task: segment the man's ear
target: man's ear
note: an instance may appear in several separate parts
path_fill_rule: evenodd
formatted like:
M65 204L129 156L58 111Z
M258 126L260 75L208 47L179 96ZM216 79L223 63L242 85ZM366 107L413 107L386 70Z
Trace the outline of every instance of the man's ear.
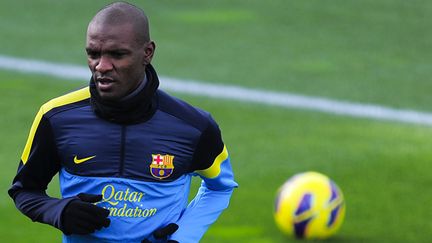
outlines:
M150 64L154 54L156 47L155 43L153 41L149 41L149 42L145 44L144 53L144 57L143 64L146 65Z

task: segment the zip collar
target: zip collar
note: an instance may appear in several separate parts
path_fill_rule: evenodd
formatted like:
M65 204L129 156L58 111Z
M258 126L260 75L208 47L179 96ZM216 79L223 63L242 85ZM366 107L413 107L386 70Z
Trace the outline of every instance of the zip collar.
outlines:
M108 121L120 124L134 124L144 122L150 119L156 111L157 103L154 97L155 93L159 86L159 80L156 72L150 64L146 66L146 73L147 81L144 87L135 94L133 92L131 97L127 97L127 99L116 101L105 100L101 98L96 89L96 85L92 77L89 86L91 96L90 99L91 105L93 110L97 116Z

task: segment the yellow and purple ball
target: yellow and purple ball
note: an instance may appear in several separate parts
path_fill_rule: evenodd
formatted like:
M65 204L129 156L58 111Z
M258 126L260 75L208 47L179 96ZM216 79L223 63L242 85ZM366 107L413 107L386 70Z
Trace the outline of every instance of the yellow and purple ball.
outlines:
M329 177L317 172L304 172L293 176L284 183L278 191L275 203L274 217L277 227L285 234L296 238L315 239L324 239L328 238L336 233L342 224L345 216L345 201L341 190Z

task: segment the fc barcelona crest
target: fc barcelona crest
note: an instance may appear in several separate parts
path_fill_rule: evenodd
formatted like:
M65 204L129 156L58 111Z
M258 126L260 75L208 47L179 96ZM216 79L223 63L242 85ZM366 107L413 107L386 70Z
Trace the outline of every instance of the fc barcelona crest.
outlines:
M167 155L156 154L152 154L152 162L150 166L150 171L152 175L153 176L159 179L163 179L169 177L173 172L174 168L173 159L174 161L174 156L166 154Z

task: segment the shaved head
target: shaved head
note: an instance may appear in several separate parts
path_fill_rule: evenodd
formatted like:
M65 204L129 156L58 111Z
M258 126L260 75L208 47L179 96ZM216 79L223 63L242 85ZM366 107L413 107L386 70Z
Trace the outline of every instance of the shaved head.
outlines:
M106 6L99 11L94 17L89 24L89 28L95 25L100 26L108 27L117 26L128 25L132 27L136 36L135 38L138 44L143 44L150 41L149 26L148 19L143 10L131 4L124 2L116 2Z
M146 66L150 64L156 47L154 42L150 39L148 19L143 11L137 7L128 3L122 2L115 2L105 7L98 12L90 22L88 26L86 40L86 48L88 63L90 69L99 95L104 99L115 100L119 100L129 94L134 90L145 80L146 74Z

